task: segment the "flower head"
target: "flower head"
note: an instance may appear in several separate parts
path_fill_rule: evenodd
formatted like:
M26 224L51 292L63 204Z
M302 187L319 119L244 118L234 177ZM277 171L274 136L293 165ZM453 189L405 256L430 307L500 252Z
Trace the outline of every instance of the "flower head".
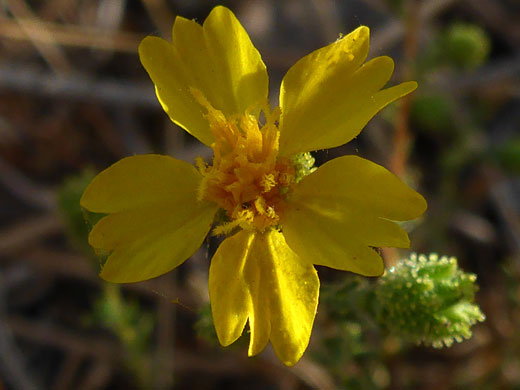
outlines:
M233 13L224 7L215 7L202 25L181 17L175 18L172 43L156 37L145 37L139 48L140 58L155 85L158 98L171 120L213 149L214 157L209 163L197 158L196 167L168 156L148 155L128 157L114 164L94 178L81 199L81 205L90 211L109 214L95 225L89 236L90 245L110 254L100 274L107 281L131 282L153 278L177 267L194 253L210 230L217 210L224 210L227 220L214 227L213 233L226 236L211 261L209 280L210 297L215 326L221 344L230 345L240 336L248 321L250 330L249 356L256 355L271 341L277 355L287 365L295 365L307 347L318 303L319 283L314 264L371 276L381 275L384 269L382 259L372 247L384 246L409 247L407 233L394 222L416 218L424 212L426 204L422 197L381 166L355 156L335 158L314 171L302 153L341 145L353 139L379 110L415 89L416 82L407 82L381 91L394 70L390 57L378 57L364 63L369 49L369 29L362 27L331 44L304 57L289 70L282 81L279 107L272 109L268 101L268 76L262 59Z
M380 280L376 291L379 310L379 320L390 330L404 339L438 348L452 345L454 341L460 342L464 339L468 339L472 336L471 328L475 323L484 321L485 317L478 305L473 301L477 288L475 275L464 272L459 268L456 258L431 254L429 256L412 254L409 259L403 260L386 272Z

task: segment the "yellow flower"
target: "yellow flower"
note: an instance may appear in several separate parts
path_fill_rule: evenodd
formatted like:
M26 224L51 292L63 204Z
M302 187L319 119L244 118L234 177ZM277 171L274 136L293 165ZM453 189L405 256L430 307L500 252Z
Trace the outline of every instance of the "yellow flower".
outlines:
M388 57L377 57L365 63L369 47L369 28L362 27L301 59L285 74L280 91L280 107L271 110L268 101L268 76L260 55L231 11L223 7L215 7L202 25L181 17L175 18L172 43L156 37L145 37L139 48L140 58L155 85L158 99L172 121L214 150L211 164L197 159L197 167L171 157L151 154L122 159L95 177L81 198L81 206L93 212L108 214L95 225L88 238L92 247L110 254L100 276L111 282L134 282L159 276L180 265L197 250L210 230L216 211L225 210L226 220L215 227L214 233L227 235L210 262L209 288L214 322L219 340L224 347L234 342L249 321L250 337L249 356L259 354L270 340L278 357L287 365L295 365L307 347L318 303L319 283L314 264L371 276L382 275L383 260L372 247L388 246L409 247L408 234L394 222L416 218L424 212L427 203L422 197L381 166L356 156L344 156L328 162L298 182L292 156L306 152L339 146L353 139L380 109L416 89L416 82L407 82L381 90L393 73L393 60Z

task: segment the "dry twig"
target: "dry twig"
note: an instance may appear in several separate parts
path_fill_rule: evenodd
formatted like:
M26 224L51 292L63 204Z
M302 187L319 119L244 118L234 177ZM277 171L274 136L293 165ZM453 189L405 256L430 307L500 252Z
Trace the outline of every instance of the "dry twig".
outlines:
M52 32L47 29L34 14L24 0L8 0L6 3L14 17L16 22L27 37L32 43L45 60L56 73L70 73L73 69L66 56L54 39Z

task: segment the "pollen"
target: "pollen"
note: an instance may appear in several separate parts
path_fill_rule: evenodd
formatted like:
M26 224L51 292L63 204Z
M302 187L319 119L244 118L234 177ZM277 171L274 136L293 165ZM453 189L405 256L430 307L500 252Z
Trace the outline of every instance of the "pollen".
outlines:
M230 221L216 227L213 234L227 234L237 227L248 230L264 231L268 228L278 225L284 209L285 196L294 182L294 169L290 160L278 157L279 131L277 125L280 114L279 108L272 110L267 102L240 115L227 117L219 110L214 108L199 90L191 89L193 97L207 110L206 116L215 140L211 146L214 153L212 164L208 164L198 157L196 165L203 178L200 185L198 194L199 198L217 203L226 213ZM264 123L259 123L260 111L265 119Z

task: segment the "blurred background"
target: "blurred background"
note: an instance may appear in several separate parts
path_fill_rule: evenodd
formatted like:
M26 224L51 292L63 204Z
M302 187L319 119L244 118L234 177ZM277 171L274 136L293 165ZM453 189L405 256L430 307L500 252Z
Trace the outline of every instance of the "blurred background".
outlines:
M439 389L520 389L520 29L520 3L516 0L262 0L223 1L179 0L4 0L0 2L0 389ZM170 122L157 101L152 84L139 61L136 49L141 39L151 34L168 38L176 14L202 22L217 3L230 7L245 27L269 69L272 104L277 105L280 82L287 69L301 57L361 25L371 26L371 57L390 54L397 66L391 85L407 79L420 82L416 93L381 112L354 141L340 148L314 153L317 165L347 152L375 161L396 173L425 196L430 208L422 219L409 224L413 252L457 256L461 269L476 274L480 289L475 298L488 319L473 326L473 338L444 349L418 346L382 330L368 314L360 311L352 283L377 283L358 280L348 273L321 268L322 296L309 349L294 369L283 366L269 348L252 360L246 357L247 335L226 350L216 343L208 304L207 279L209 260L217 245L212 238L188 261L171 273L151 281L121 286L106 284L97 276L99 262L85 242L92 221L77 204L84 188L96 173L125 156L150 152L166 154L191 162L199 155L210 159L210 151ZM388 267L410 253L383 250Z

